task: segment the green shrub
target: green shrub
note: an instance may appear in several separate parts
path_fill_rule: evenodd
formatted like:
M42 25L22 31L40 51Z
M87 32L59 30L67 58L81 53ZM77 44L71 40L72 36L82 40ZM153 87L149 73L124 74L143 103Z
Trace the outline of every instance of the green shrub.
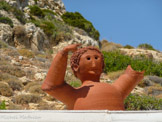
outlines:
M1 101L3 102L0 102L0 110L5 110L6 108L6 106L5 101Z
M128 56L123 55L121 54L117 51L113 52L103 52L104 57L105 67L104 72L109 72L121 70L125 69L130 63L131 62L131 58Z
M32 6L29 6L30 10L30 14L38 17L43 18L46 16L50 18L50 19L54 19L54 15L56 15L52 10L46 9L42 9L36 5Z
M27 23L26 22L24 13L20 10L14 7L13 7L11 11L12 11L16 18L23 24Z
M56 20L44 20L46 19L34 20L34 19L30 22L34 23L34 24L42 29L43 29L43 30L48 37L50 41L51 44L53 45L57 45L60 41L64 41L69 40L72 38L72 32L70 28L68 26L61 22Z
M11 25L9 26L12 27L13 27L13 23L11 19L7 17L4 17L0 15L0 23L3 23Z
M125 45L124 48L130 49L134 49L134 47L130 45Z
M99 40L99 36L100 36L99 32L95 29L91 22L87 20L78 12L72 13L74 12L66 12L66 13L62 15L62 20L63 18L64 22L72 26L80 28L84 30L88 33L88 35L97 40Z
M0 10L4 10L7 11L11 10L12 7L6 2L3 0L1 1L0 2Z
M72 85L71 86L76 88L81 86L81 82L77 81L72 81L68 83L70 84L68 85Z
M55 17L53 16L57 14L52 11L53 10L46 9L42 9L42 11L46 16L49 15Z
M138 45L138 48L150 50L155 50L152 45L145 43L146 44L142 44Z
M25 17L24 13L20 10L15 7L11 6L6 2L3 0L1 1L0 2L0 10L4 10L8 12L12 12L19 21L24 24L26 23L26 20L24 19Z
M162 99L157 99L153 97L147 96L141 96L137 94L130 94L126 99L124 103L125 105L125 109L128 110L161 110L162 108Z
M30 21L36 25L36 26L41 28L47 36L50 41L51 46L56 45L61 41L71 40L72 36L72 32L71 28L64 23L60 21L55 19L55 15L56 15L52 10L46 9L42 9L35 5L36 6L30 6L30 15L31 19ZM38 17L35 17L36 16Z
M32 6L29 6L30 10L30 12L31 14L42 18L46 16L45 15L41 9L36 5Z
M105 67L104 72L109 72L121 70L126 69L127 66L130 65L131 65L134 70L139 71L143 71L143 70L145 71L145 75L154 75L162 77L162 62L153 62L153 61L148 59L144 57L139 59L138 58L134 59L128 56L120 54L120 52L118 51L114 52L103 52L104 57Z

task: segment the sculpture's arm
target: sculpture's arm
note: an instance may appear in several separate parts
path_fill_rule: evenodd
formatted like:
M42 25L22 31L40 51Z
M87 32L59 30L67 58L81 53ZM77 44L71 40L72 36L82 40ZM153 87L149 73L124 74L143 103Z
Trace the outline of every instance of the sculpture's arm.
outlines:
M118 90L120 91L124 99L129 95L129 94L135 87L138 83L139 82L143 79L144 75L144 71L140 72L135 71L131 68L130 64L125 71L125 73L120 76L112 85L114 85L117 89Z
M67 84L64 80L67 64L68 57L68 53L69 51L73 51L77 50L78 44L75 44L65 47L62 51L58 52L58 53L53 60L46 77L45 80L42 85L42 90L46 91L49 94L63 102L68 103L68 102L65 97L68 97L74 98L73 94L74 88ZM63 95L64 97L62 97Z

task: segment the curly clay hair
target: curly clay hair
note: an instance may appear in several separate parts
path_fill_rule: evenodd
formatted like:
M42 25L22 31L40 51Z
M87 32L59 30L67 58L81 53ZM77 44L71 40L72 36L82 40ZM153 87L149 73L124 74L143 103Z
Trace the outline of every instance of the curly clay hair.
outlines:
M71 57L70 62L71 67L76 77L76 73L74 69L74 66L79 66L80 57L86 52L89 50L93 50L99 53L100 54L102 59L101 58L103 65L102 69L104 69L104 59L103 55L98 49L94 47L89 46L87 47L81 48L76 51L76 53L75 51Z

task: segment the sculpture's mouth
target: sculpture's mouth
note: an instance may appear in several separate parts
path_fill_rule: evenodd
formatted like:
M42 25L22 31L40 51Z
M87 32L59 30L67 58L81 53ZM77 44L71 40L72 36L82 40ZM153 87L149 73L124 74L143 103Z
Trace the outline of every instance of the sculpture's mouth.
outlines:
M89 68L89 73L92 74L100 74L101 73L100 69L95 68L91 68L90 70Z

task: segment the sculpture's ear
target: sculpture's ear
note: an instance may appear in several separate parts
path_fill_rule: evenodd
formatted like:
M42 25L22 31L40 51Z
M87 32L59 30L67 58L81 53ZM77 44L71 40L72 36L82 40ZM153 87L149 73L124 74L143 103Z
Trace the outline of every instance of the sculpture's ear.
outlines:
M74 65L74 71L77 72L79 68L79 66L78 65Z

